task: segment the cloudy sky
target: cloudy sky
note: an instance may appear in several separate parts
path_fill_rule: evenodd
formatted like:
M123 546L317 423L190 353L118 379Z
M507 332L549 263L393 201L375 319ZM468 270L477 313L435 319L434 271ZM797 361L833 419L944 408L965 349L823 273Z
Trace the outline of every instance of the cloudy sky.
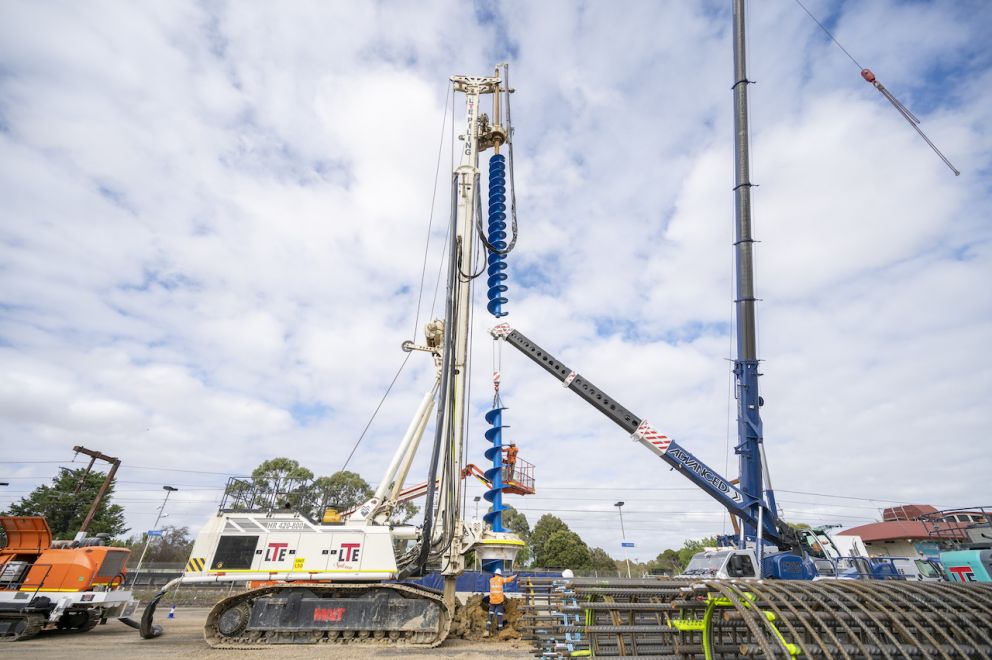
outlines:
M511 64L520 239L510 258L509 322L729 477L735 476L728 357L732 357L732 58L729 2L170 2L5 2L0 3L0 374L0 507L51 478L79 444L122 458L118 495L134 531L150 528L165 484L177 486L168 521L197 528L216 507L226 474L245 474L265 458L288 455L324 475L340 469L405 356L398 348L431 311L447 213L446 173L451 166L450 74L487 75L498 61ZM749 20L755 226L766 442L773 482L787 520L860 525L888 504L988 505L992 316L992 50L992 6L985 2L806 1L849 51L919 116L926 131L963 173L955 177L794 1L754 3ZM638 559L727 527L721 507L510 348L501 362L508 437L537 468L538 495L512 502L531 520L554 511L590 542L619 556L618 499ZM428 359L417 353L408 363L349 465L375 484L432 375ZM480 303L475 321L470 461L483 463L482 416L491 399L492 321ZM453 113L459 126L465 106L458 95ZM417 314L428 237L424 299ZM411 479L427 474L422 455Z

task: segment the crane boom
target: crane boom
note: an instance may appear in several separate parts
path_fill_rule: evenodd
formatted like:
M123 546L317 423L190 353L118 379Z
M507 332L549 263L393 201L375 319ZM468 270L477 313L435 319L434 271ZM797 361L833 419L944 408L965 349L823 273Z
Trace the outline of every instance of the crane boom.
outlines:
M568 388L627 432L636 440L682 474L725 507L730 513L741 518L743 522L757 529L760 524L764 531L764 539L777 543L785 543L787 526L772 512L766 508L763 501L747 495L681 445L658 431L645 419L639 417L517 330L504 322L492 329L491 334L517 349L560 381ZM760 508L765 510L759 515Z

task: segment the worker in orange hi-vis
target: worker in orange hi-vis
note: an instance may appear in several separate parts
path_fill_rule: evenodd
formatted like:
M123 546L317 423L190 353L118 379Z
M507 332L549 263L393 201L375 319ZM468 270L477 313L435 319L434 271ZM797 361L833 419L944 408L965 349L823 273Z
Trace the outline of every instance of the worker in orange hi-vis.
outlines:
M496 633L504 627L505 602L504 585L517 578L513 575L503 578L501 569L497 568L489 583L489 606L487 622L487 627L484 636L488 638L494 619L497 621Z
M518 450L515 443L510 443L508 447L505 449L506 453L505 465L506 469L505 472L507 480L512 480L514 471L515 464L517 457Z

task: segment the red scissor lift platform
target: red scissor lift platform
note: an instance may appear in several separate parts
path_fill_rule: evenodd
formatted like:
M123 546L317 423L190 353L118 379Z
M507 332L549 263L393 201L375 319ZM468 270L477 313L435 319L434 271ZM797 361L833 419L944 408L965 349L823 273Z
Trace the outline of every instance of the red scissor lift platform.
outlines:
M508 494L523 495L530 495L535 493L534 465L526 461L517 458L513 465L504 465L502 477L503 483L503 492Z

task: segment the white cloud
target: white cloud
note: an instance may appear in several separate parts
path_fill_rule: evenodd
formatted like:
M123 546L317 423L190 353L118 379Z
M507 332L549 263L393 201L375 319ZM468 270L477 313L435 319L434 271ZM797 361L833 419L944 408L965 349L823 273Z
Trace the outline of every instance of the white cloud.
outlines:
M505 3L492 15L465 3L437 2L424 6L354 4L61 6L7 2L0 26L0 341L0 428L12 499L51 476L55 464L16 461L68 461L72 445L83 444L124 459L119 492L135 530L151 524L161 483L183 484L170 504L174 521L196 527L215 504L225 473L244 473L273 454L288 454L324 474L340 468L403 357L397 348L412 332L448 75L487 73L495 62L511 58L521 239L510 259L509 321L721 472L727 460L733 224L729 12L724 5ZM850 50L919 115L926 130L964 172L956 179L798 7L752 5L750 26L756 231L766 434L774 482L788 517L809 522L862 522L888 499L951 505L981 503L977 485L992 466L980 446L989 417L992 365L986 356L992 316L988 179L992 66L982 49L987 6L821 3L812 5ZM538 496L514 502L534 523L543 510L557 511L592 543L618 554L615 500L623 499L640 558L725 527L721 509L533 365L503 348L508 432L538 469ZM430 378L429 361L415 354L350 465L375 482ZM491 397L489 319L480 305L476 314L470 460L482 462L482 415ZM428 315L447 211L450 123L445 131L423 310ZM795 491L879 498L875 501L834 500Z

